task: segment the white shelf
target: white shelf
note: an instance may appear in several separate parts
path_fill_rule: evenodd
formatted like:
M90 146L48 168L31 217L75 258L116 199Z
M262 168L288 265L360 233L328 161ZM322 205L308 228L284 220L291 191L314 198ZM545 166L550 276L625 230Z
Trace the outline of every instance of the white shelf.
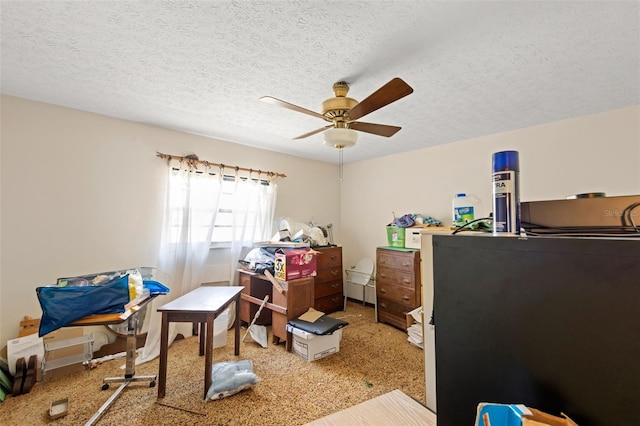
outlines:
M45 343L45 352L49 352L68 347L89 343L93 343L94 337L92 333L90 334L72 338L55 341Z
M60 368L81 363L86 367L93 356L93 346L94 338L93 334L90 334L82 336L44 343L45 350L45 354L42 360L42 374L43 383L45 380L46 372ZM74 347L75 346L81 346L80 351L67 356L51 359L52 353L58 350Z
M61 358L52 360L45 361L44 371L48 371L63 367L80 363L84 363L91 360L91 356L87 353L80 353Z

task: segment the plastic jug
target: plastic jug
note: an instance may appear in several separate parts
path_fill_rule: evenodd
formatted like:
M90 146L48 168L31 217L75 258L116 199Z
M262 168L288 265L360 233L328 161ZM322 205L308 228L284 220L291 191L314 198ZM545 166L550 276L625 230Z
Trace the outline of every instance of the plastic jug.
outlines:
M470 222L479 217L478 214L478 199L472 195L470 195L463 193L457 193L453 199L452 204L452 221L453 227L460 227Z

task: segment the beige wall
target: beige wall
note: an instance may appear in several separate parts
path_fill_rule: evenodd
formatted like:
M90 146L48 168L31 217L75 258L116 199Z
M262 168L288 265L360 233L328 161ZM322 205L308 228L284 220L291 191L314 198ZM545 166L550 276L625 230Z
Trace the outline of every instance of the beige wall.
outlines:
M351 265L364 256L375 257L375 247L386 244L385 226L393 219L392 214L419 213L431 216L443 221L448 227L451 223L451 202L455 193L462 192L474 194L482 200L482 213L487 216L492 210L490 181L492 153L504 150L518 150L520 158L521 201L561 199L571 194L601 191L610 196L640 194L640 106L627 108L466 140L451 144L350 164L345 167L341 206L342 240L345 264Z
M34 290L39 286L53 283L57 277L90 273L136 266L155 266L162 220L166 163L155 155L157 151L178 155L196 153L203 160L284 173L289 177L280 180L276 217L288 216L305 221L313 218L319 223L333 223L339 233L339 186L337 166L131 122L7 96L1 96L1 203L0 348L6 344L6 340L17 336L19 320L26 315L38 318L42 313ZM207 281L229 280L226 252L214 250L209 261Z
M3 96L1 106L1 198L0 347L16 334L20 317L42 315L35 294L35 287L53 282L59 276L88 273L139 265L155 265L161 224L165 166L155 155L156 151L179 155L193 153L206 160L285 173L288 177L280 181L276 217L288 216L300 220L315 219L319 224L334 223L334 239L343 246L345 266L352 264L363 256L375 256L375 247L386 244L385 226L392 218L392 213L422 213L449 222L451 198L457 192L469 192L483 199L483 214L491 212L491 154L499 150L514 149L520 151L522 200L553 199L580 192L603 191L610 195L640 194L640 106L572 119L346 165L342 184L337 179L337 166L64 108ZM207 281L223 280L227 272L225 254L212 250Z

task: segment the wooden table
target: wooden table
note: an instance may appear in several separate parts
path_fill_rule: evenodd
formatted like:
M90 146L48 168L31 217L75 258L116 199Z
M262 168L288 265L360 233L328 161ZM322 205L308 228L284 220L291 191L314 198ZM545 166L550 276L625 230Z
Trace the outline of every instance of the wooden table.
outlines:
M385 426L389 425L422 426L436 426L436 415L424 406L408 396L398 389L388 393L327 416L307 424L307 426L335 426L354 425Z
M158 398L164 398L166 387L169 322L196 322L200 324L200 339L199 352L200 356L205 355L205 373L204 394L205 398L212 381L212 371L214 324L214 319L226 309L232 302L236 301L236 312L234 325L235 329L235 356L239 355L240 343L240 296L243 286L202 286L158 308L157 311L162 313L161 342L158 381Z

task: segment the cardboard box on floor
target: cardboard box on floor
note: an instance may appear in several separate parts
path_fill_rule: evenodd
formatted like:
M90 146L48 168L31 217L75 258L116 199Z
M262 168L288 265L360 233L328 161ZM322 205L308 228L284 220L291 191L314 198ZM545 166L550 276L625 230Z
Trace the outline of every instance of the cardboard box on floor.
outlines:
M339 352L340 348L340 342L342 335L342 329L338 329L331 334L325 335L318 335L310 333L287 324L286 328L288 332L292 333L292 347L293 351L307 362L311 362Z
M527 407L521 404L504 404L480 403L478 405L475 426L579 426L565 415L559 417L548 414L536 409Z

